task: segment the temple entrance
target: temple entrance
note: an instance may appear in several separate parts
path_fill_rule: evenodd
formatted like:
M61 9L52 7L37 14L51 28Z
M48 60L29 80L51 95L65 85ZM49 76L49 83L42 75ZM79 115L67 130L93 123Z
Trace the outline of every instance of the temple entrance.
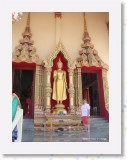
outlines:
M20 99L21 105L23 109L23 112L24 118L33 118L34 114L34 94L33 92L34 88L33 84L34 78L34 70L17 69L14 69L13 72L14 72L13 75L13 92L15 92L18 96Z
M98 79L98 74L94 72L94 73L83 72L82 75L82 97L83 99L87 99L87 100L91 107L91 115L95 116L99 116L100 114L100 110L99 95L99 89L98 84L99 86Z

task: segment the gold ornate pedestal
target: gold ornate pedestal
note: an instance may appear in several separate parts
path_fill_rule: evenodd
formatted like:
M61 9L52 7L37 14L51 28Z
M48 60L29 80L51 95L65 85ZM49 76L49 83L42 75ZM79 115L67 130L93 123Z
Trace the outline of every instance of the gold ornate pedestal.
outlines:
M54 130L60 128L64 128L64 130L82 130L83 128L82 124L81 123L81 115L67 114L63 116L60 116L55 114L51 114L45 115L43 113L41 114L36 115L35 119L36 119L35 129L37 130L46 131L51 131L51 129Z
M67 112L65 108L64 110L65 106L62 104L56 104L54 110L53 109L53 114L57 114L57 115L62 112L63 114L67 114Z

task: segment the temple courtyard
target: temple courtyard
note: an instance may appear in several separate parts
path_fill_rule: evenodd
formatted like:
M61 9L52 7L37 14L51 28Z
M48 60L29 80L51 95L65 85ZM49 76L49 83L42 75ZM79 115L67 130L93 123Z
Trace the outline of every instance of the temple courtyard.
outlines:
M103 118L98 117L96 118L92 117L94 118L91 118L90 127L90 131L89 133L84 131L85 130L81 129L72 130L71 127L68 127L68 129L62 131L58 130L48 131L35 130L34 127L34 120L32 119L24 119L23 122L23 133L22 142L108 142L109 140L109 125L108 121Z

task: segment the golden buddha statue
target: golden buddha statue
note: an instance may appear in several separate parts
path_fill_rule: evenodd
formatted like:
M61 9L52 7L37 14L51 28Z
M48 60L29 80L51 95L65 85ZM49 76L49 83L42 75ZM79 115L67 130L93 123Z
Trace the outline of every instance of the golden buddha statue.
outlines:
M57 64L58 69L54 71L53 76L54 81L53 82L53 90L52 99L57 101L57 105L56 103L55 107L53 111L53 114L59 114L61 112L65 114L67 114L67 112L64 108L66 107L62 104L62 101L67 99L67 95L66 91L67 87L66 76L66 72L63 70L62 69L63 64L59 58L59 60Z

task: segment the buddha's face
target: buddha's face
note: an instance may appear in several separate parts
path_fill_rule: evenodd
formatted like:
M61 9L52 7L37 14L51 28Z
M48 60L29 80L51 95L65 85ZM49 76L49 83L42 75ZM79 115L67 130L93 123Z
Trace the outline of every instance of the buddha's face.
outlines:
M63 67L62 63L58 63L58 69L62 69L62 65Z

